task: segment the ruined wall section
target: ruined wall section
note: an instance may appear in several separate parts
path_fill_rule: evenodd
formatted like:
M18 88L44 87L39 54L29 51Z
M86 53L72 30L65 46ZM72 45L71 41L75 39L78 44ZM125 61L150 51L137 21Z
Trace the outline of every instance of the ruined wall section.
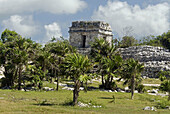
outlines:
M109 24L104 22L98 21L74 21L76 22L72 22L72 26L69 29L70 39L69 37L70 44L76 47L80 48L84 47L82 48L89 48L90 46L90 42L93 42L95 38L104 38L108 41L111 42L113 37L111 28ZM83 45L83 36L87 37L86 38L85 45L85 47L81 46Z
M88 34L85 32L73 32L71 35L69 40L71 45L79 48L82 48L83 43L82 45L83 42L82 39L83 41L82 36L83 35L87 36L86 37L86 44L85 44L87 49L88 48L90 47L90 42L93 42L95 37L96 39L98 36L98 34L94 32L89 34Z
M132 58L136 59L134 60L139 60L142 64L143 62L145 66L145 70L142 74L142 76L144 76L152 78L157 78L157 73L161 70L170 70L170 54L169 50L165 49L161 47L146 46L146 45L144 46L135 46L127 48L122 48L118 49L122 55L123 59Z

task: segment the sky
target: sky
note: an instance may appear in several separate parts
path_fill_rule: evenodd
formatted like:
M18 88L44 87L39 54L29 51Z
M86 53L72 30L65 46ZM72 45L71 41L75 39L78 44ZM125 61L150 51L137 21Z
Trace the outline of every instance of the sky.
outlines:
M22 35L23 37L30 38L35 41L41 43L45 43L49 41L53 37L59 38L61 36L68 39L69 37L68 31L70 26L73 21L103 21L109 23L112 29L114 37L112 38L119 38L125 35L129 35L133 36L138 39L151 35L157 36L161 34L170 30L170 0L0 0L0 34L6 29L13 30Z

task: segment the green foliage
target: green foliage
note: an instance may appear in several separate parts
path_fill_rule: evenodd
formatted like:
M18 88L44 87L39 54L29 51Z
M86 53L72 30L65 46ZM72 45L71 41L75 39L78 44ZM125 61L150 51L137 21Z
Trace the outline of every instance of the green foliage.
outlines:
M166 91L170 92L170 80L166 80L162 83L161 84L160 89L164 91Z
M160 86L159 89L163 91L165 91L169 93L168 101L170 101L170 71L160 71L158 74L160 80L163 81Z
M158 46L166 48L170 50L170 44L169 46L170 42L170 30L166 33L162 33L164 34L154 37L156 36L149 36L145 37L139 42L142 42L138 45L145 45Z
M137 89L139 93L144 93L146 90L144 85L142 84L138 85L140 84L136 85L136 89Z
M163 81L167 79L168 78L170 78L170 71L163 71L161 70L157 75L161 81Z
M113 77L117 76L117 72L121 65L123 60L120 55L119 52L116 52L117 47L113 44L115 43L113 42L110 43L108 42L102 38L98 39L95 39L95 41L91 43L92 51L91 49L91 54L90 54L93 60L93 61L97 63L98 67L97 73L101 75L102 77L102 86L100 87L104 87L106 89L113 89L114 87L112 85L113 81Z
M131 58L127 60L122 67L120 72L121 78L125 79L124 85L125 84L127 84L128 83L131 89L131 95L132 93L131 97L133 100L134 89L135 91L135 86L136 86L140 83L142 79L141 77L141 73L144 69L144 64L139 63L139 61L135 60L132 58Z
M158 100L160 101L157 101L156 107L159 109L167 109L165 108L170 107L170 101L162 100Z
M138 41L132 36L124 36L121 41L120 41L118 45L119 45L119 47L123 48L127 48L128 47L137 45Z
M88 59L88 56L85 56L78 53L74 53L72 54L68 54L65 59L65 65L64 63L65 71L66 73L67 71L67 75L71 77L74 81L74 86L73 97L73 101L74 105L77 105L78 101L77 100L79 95L80 81L81 80L87 79L87 75L86 75L88 71L89 71L92 66L91 61L90 63L90 59Z
M170 30L166 33L161 34L163 35L157 36L157 40L159 40L163 46L164 47L170 50Z

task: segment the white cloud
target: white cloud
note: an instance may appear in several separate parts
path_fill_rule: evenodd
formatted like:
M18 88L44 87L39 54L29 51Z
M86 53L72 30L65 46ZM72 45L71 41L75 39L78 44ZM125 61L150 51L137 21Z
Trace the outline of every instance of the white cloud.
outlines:
M62 36L61 29L59 25L57 25L59 24L55 22L53 23L48 25L44 25L44 27L46 31L46 36L45 40L48 41L53 37L57 38L61 38L59 37Z
M33 21L32 16L22 16L24 17L17 15L12 15L14 16L10 16L10 18L6 20L3 20L2 22L2 26L3 24L4 28L9 28L7 29L13 30L25 37L31 37L31 35L36 34L38 30L37 28L39 27L35 25Z
M21 13L30 12L39 11L43 12L47 12L55 14L60 14L64 13L69 14L73 14L80 10L81 10L87 6L87 5L84 1L80 0L0 0L0 15L12 15Z
M123 33L122 32L125 27L129 26L133 27L133 35L139 38L140 37L146 36L149 35L158 35L168 31L169 28L170 30L170 20L169 22L170 16L170 5L167 3L162 3L155 5L149 5L145 8L143 10L140 6L136 5L132 6L130 5L126 2L115 1L111 1L109 0L106 6L99 6L98 10L94 12L93 16L92 17L93 20L102 20L108 22L111 26L113 31L117 32L121 38L123 35Z

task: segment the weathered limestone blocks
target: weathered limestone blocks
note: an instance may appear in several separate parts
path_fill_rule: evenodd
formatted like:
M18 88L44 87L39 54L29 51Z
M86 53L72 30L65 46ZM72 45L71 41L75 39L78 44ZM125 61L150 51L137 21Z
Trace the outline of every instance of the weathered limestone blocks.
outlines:
M90 46L90 42L93 42L95 38L103 38L107 40L109 42L113 41L112 40L112 36L113 37L111 28L109 24L104 22L98 21L74 21L76 22L72 22L72 26L70 27L69 28L69 32L70 36L69 40L71 45L72 45L79 48L89 48Z
M140 61L140 62L144 63L145 67L145 71L142 74L142 76L146 76L152 78L157 78L157 73L161 70L170 70L170 54L169 50L165 49L161 47L146 46L146 45L144 46L135 46L127 48L120 48L118 49L122 55L123 59L132 58L133 58Z

